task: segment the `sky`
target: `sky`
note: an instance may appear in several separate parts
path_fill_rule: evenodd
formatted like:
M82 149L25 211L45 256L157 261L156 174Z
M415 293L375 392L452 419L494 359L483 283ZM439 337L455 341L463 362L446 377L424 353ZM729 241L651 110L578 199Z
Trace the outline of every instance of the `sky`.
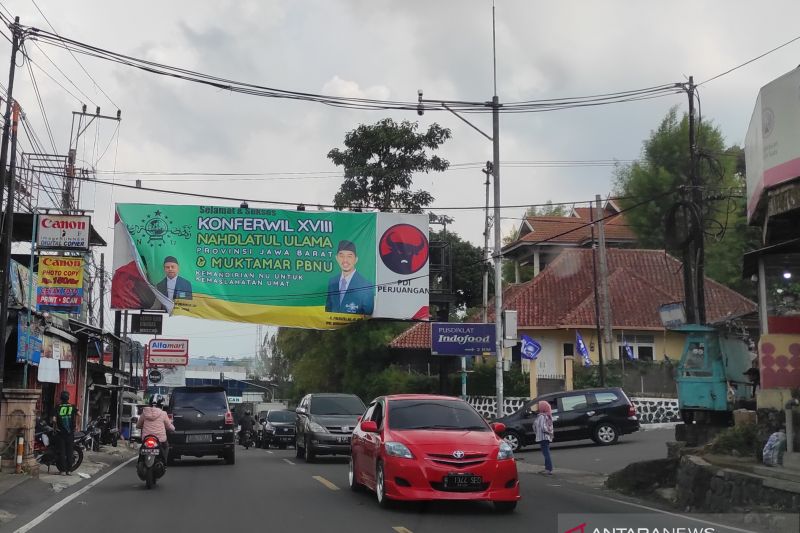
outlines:
M454 167L443 173L415 176L414 187L427 190L436 198L430 210L456 219L449 228L476 245L483 245L483 209L449 209L484 205L483 163L492 158L492 143L446 110L426 112L421 118L413 111L353 111L315 103L247 96L158 76L118 64L69 53L45 44L26 42L25 49L32 67L18 59L14 94L47 150L67 154L73 115L84 104L112 116L121 109L122 121L100 120L86 130L77 151L80 164L95 171L97 180L172 190L235 197L264 208L259 199L312 205L331 204L342 174L325 156L331 148L342 147L345 132L386 117L419 122L421 130L436 122L452 130L452 139L438 150ZM2 0L0 10L20 18L21 24L56 31L65 37L136 57L228 78L283 89L330 95L413 101L421 88L426 99L486 102L493 96L492 0L341 0L255 0L110 2L98 0L63 2ZM726 0L651 2L609 0L604 2L496 0L497 94L501 103L602 94L694 80L699 84L799 36L797 0L761 2ZM688 96L677 94L644 101L540 113L501 114L500 121L500 204L504 207L500 226L504 235L518 225L527 205L555 202L583 203L613 193L614 169L609 163L589 167L580 161L626 162L640 157L643 143L673 105L686 112ZM759 88L800 65L799 41L699 87L702 116L719 127L728 143L742 145ZM189 338L192 355L252 356L256 344L257 326L172 317L165 320L164 337ZM93 211L93 223L110 245L101 251L111 261L113 206L115 202L220 205L238 205L239 201L210 200L127 189L100 183L83 186L80 207ZM145 175L141 172L259 173L258 177ZM491 134L491 115L471 113L467 118ZM10 57L10 43L0 38L0 58ZM30 71L42 98L40 108ZM51 205L43 191L39 205ZM52 133L52 145L41 108ZM114 324L108 311L105 324Z

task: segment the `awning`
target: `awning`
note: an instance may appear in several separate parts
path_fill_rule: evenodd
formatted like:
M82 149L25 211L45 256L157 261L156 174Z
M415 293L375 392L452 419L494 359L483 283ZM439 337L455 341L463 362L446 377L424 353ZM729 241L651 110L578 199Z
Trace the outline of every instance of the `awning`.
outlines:
M760 257L772 255L792 253L800 253L800 238L794 239L778 244L769 246L744 254L743 261L743 278L748 278L758 273L758 261Z
M69 333L58 328L51 326L45 327L45 333L46 333L60 337L62 339L74 344L78 343L79 341L78 339Z

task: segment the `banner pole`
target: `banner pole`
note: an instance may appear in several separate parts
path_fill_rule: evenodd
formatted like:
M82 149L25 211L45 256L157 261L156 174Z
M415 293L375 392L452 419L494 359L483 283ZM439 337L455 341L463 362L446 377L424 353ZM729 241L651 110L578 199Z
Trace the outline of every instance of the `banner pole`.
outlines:
M25 356L25 361L23 367L23 387L27 388L28 378L28 367L32 357L31 327L32 323L32 308L33 304L32 299L35 253L36 249L36 238L38 223L38 212L33 212L33 218L32 231L31 250L29 267L27 303L26 345Z

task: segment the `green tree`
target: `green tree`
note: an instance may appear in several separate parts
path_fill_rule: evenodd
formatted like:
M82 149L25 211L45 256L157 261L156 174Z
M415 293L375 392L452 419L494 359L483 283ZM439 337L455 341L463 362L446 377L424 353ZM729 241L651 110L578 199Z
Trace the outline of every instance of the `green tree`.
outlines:
M483 249L474 245L468 241L462 239L457 233L442 230L430 234L430 241L443 241L448 243L453 266L453 289L456 299L455 306L461 310L482 306L483 268L482 260L483 254ZM489 289L491 294L493 282L490 275L490 282ZM431 279L431 286L435 284L436 280Z
M752 297L753 287L741 279L740 265L742 254L758 246L758 231L747 227L745 213L743 158L741 148L734 146L726 148L721 131L710 121L704 120L697 129L697 142L699 154L698 172L704 196L703 210L706 239L706 275ZM689 130L687 114L680 118L675 106L667 114L658 127L643 144L642 158L638 161L618 167L615 172L615 188L618 195L624 197L620 202L623 208L629 208L647 198L659 198L641 207L628 211L624 214L637 236L640 245L647 248L664 248L677 255L681 250L671 248L666 237L665 220L668 212L681 197L680 187L690 184Z
M450 130L433 123L425 133L418 133L418 124L407 121L397 123L388 117L372 125L362 125L346 134L344 143L346 148L342 150L335 148L328 153L328 158L336 165L344 168L344 181L335 196L334 203L338 209L353 208L375 208L384 212L399 210L419 213L433 201L433 197L425 190L411 191L414 172L445 171L450 163L436 155L429 155L428 151L434 151L452 136Z

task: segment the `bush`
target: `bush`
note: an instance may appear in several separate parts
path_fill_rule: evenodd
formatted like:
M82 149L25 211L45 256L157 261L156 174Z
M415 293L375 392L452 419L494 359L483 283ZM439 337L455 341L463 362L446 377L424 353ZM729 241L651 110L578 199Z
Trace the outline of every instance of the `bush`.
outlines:
M756 457L761 448L761 444L758 435L758 427L754 424L744 424L738 426L732 427L725 430L718 434L711 445L711 451L715 453L722 453L727 454L736 453L742 456Z
M468 375L467 382L467 391L469 396L494 396L496 393L496 367L493 362L488 364L475 364L472 369L474 371ZM504 397L528 397L530 392L529 379L529 375L522 372L520 363L514 363L509 371L504 372ZM460 376L456 375L458 386L460 392Z

